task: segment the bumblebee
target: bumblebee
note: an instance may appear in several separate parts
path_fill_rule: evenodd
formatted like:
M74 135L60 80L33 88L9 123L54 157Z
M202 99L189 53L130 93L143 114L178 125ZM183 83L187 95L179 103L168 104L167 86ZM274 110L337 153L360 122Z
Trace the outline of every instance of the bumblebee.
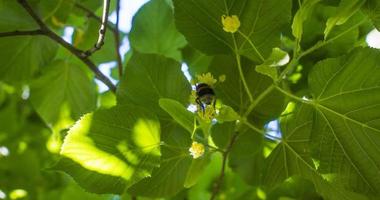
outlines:
M205 111L205 106L210 105L211 105L215 108L216 99L214 91L211 86L205 83L198 83L196 86L196 94L197 98L196 99L196 103L201 107L203 114Z

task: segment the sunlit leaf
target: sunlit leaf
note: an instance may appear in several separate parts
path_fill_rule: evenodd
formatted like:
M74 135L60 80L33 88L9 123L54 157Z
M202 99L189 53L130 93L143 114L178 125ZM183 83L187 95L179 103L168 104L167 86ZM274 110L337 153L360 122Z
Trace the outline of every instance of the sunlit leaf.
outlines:
M153 170L151 177L144 179L135 185L131 187L128 191L133 194L140 196L157 197L165 197L172 196L178 192L183 189L186 176L187 172L189 169L192 159L189 153L188 149L191 145L190 137L186 130L178 126L172 126L166 128L162 131L164 144L161 148L162 154L160 167Z
M152 114L138 107L132 106L118 106L105 110L101 110L85 115L71 128L62 145L61 154L64 158L58 163L56 168L64 171L68 173L83 187L89 191L97 193L122 193L126 187L130 186L150 175L154 167L158 167L160 154L160 126L157 118Z

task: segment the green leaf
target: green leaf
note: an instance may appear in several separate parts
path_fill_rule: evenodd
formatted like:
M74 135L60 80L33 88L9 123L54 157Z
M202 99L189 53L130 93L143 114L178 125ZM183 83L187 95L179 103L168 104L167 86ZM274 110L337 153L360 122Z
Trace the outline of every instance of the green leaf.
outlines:
M315 5L321 1L322 0L305 0L301 5L301 6L296 13L293 20L292 27L292 33L294 37L300 41L302 37L303 31L303 24L306 20L312 13Z
M70 123L59 121L62 120L67 120L66 117L73 120L77 120L82 115L95 109L96 105L96 91L95 86L81 67L66 60L56 60L45 68L45 73L40 78L33 81L31 85L31 94L30 99L33 105L33 106L46 123L54 126L58 123L64 123L55 128L68 128L64 126L71 125Z
M173 119L190 133L192 133L194 129L194 118L195 118L194 114L187 110L182 104L177 101L171 99L161 98L159 100L159 104L161 108L167 112Z
M25 81L30 80L35 73L40 67L49 63L56 54L57 46L54 42L47 38L42 36L25 36L21 37L14 37L0 38L0 48L5 50L0 52L0 80L12 83Z
M349 18L347 22L341 25L334 27L329 34L327 40L329 43L324 46L311 54L308 55L308 59L302 60L301 58L301 64L307 66L313 65L310 62L316 63L315 62L325 58L332 57L337 57L347 53L351 51L355 46L358 43L359 31L358 25L363 23L363 20L365 20L364 15L358 12ZM321 36L324 35L325 23L328 19L334 16L338 11L336 7L329 7L322 4L317 4L313 13L304 23L304 34L301 43L302 49L307 49L311 47L317 43L321 42Z
M300 199L317 200L321 200L322 197L316 193L314 185L309 181L300 177L296 176L286 180L283 184L278 187L273 191L272 191L267 195L267 199L270 200L277 200L281 198L288 197L291 199Z
M216 146L220 148L221 149L226 149L232 136L235 131L236 126L236 122L226 122L222 123L218 123L214 124L211 128L211 135L212 139Z
M265 170L263 177L263 183L270 189L274 187L289 177L296 175L299 175L312 181L317 191L325 198L335 200L343 199L347 200L354 199L352 194L347 191L340 185L333 185L320 176L311 158L309 144L311 134L313 130L313 118L314 112L312 106L301 105L294 111L292 115L287 115L281 122L282 137L281 141L268 157L264 168Z
M189 134L187 134L185 129L184 129L176 125L174 126L167 126L162 131L164 144L162 146L161 150L162 154L160 167L154 169L151 177L144 179L130 188L128 192L134 195L152 197L168 197L174 195L183 189L187 173L191 164L192 160L188 150L191 145L191 140Z
M8 37L0 38L0 48L5 50L0 51L0 80L10 83L24 82L30 80L40 67L45 65L51 61L55 55L58 46L54 42L47 38L42 36L16 36L12 37ZM0 0L0 28L1 32L13 31L18 30L18 31L27 30L34 30L38 28L37 24L33 20L17 1ZM35 6L45 6L45 4L39 3ZM31 2L33 7L36 3L35 2Z
M240 119L239 113L238 115L231 107L230 107L226 105L222 105L222 106L219 110L219 112L216 118L219 122L235 121L239 119Z
M196 75L200 75L204 73L207 73L210 62L211 64L212 56L208 56L195 49L189 45L186 46L186 47L182 49L182 54L184 62L187 64L189 73L192 77L196 77Z
M0 0L0 30L2 30L2 32L20 30L32 30L38 28L38 26L34 21L28 14L20 5L17 1Z
M232 146L229 158L229 165L232 170L237 174L247 183L251 185L259 185L260 181L259 177L261 176L263 167L264 157L262 149L263 149L263 142L264 137L263 134L253 131L247 127L243 127L240 131L233 146ZM228 134L226 133L218 133L221 134ZM234 135L231 132L230 135Z
M85 115L71 128L62 145L61 154L64 158L57 164L56 168L64 171L70 174L82 187L91 192L98 193L122 193L127 186L127 188L146 177L150 176L153 169L159 166L160 148L160 125L158 119L151 113L145 110L135 106L118 106L105 110L100 110Z
M317 64L313 69L309 77L309 83L315 102L315 108L318 112L318 118L321 118L324 129L319 133L325 137L334 138L334 151L327 153L322 145L320 150L330 158L336 159L336 152L343 153L339 156L346 171L337 171L344 176L355 177L364 185L349 185L356 190L367 193L367 190L375 195L380 194L380 189L379 184L380 176L377 172L380 165L379 148L380 118L379 112L380 106L378 102L380 101L380 69L378 64L380 61L380 53L374 49L366 48L358 48L346 56L333 59L327 59ZM331 160L328 166L334 169L334 171L338 170ZM327 142L326 150L331 148Z
M169 98L179 102L183 105L187 105L189 102L189 98L191 90L190 84L183 74L179 63L172 59L163 57L163 56L151 54L141 54L137 52L134 52L124 72L125 75L121 81L120 85L117 92L117 98L118 104L133 104L145 107L163 117L167 119L168 114L159 107L159 98Z
M89 193L86 192L75 183L72 180L69 184L60 195L60 200L80 200L78 199L85 200L108 200L112 199L112 195L100 195Z
M343 24L352 16L357 12L366 1L367 0L341 0L341 1L337 10L336 14L332 17L329 18L326 23L326 27L324 33L325 40L327 38L330 32L334 26Z
M380 2L376 0L367 0L365 4L363 5L362 9L364 12L371 20L373 24L379 32L380 28Z
M186 179L184 183L184 187L187 188L189 188L195 185L199 180L201 176L205 173L204 171L205 169L208 165L210 161L210 156L208 155L203 155L202 157L195 159L193 159L191 164L187 173Z
M134 17L132 23L133 25L129 35L129 39L131 43L131 47L142 53L154 53L166 56L174 59L180 61L182 56L181 55L180 49L186 45L186 41L183 35L178 32L174 24L173 10L172 9L165 0L154 0L150 1L142 7L140 9Z
M102 1L97 0L93 1L95 0L77 0L79 4L85 6L85 7L90 9L91 10L96 11L101 5L102 7ZM73 13L77 14L76 12Z
M238 53L244 55L255 61L261 62L268 56L273 48L279 45L281 32L282 27L288 23L290 19L291 4L291 0L261 0L239 1L196 0L192 1L174 0L176 26L185 37L191 45L209 55L223 54L230 53L235 50L235 42ZM221 20L222 15L237 15L240 21L241 25L238 32L234 33L234 38L230 33L224 32ZM246 41L245 35L250 40Z
M261 74L266 75L273 79L275 82L278 78L278 69L275 67L281 66L282 63L279 62L286 57L287 54L288 53L278 48L274 48L272 51L271 55L261 64L256 66L256 71Z

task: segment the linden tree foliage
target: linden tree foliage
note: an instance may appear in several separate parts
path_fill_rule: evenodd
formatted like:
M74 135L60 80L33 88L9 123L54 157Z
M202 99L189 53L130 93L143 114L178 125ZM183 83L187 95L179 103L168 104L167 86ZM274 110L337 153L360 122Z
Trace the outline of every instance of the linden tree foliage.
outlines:
M134 1L112 0L0 0L0 199L71 199L127 200L132 199L203 200L207 199L256 200L260 199L363 200L378 199L380 193L380 51L372 46L367 34L380 29L380 0L149 0L134 13L118 8L131 6ZM130 32L119 31L119 25L129 22L124 19L127 14L133 15ZM106 25L102 18L103 13L111 19ZM104 4L109 4L109 13L104 13ZM109 65L110 71L104 70L103 64ZM103 24L107 32L99 31Z

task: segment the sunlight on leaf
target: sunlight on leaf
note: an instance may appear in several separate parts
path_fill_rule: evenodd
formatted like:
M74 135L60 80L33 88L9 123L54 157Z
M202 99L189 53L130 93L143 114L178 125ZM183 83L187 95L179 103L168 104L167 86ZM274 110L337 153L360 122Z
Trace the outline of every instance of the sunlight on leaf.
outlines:
M72 160L91 172L123 178L128 186L150 175L153 168L159 166L160 148L160 126L155 116L141 108L132 106L117 106L106 110L101 110L85 115L71 128L66 137L62 146L61 155ZM74 174L74 178L81 178ZM66 171L69 173L75 173L72 171ZM89 188L90 191L96 188ZM95 177L92 181L97 181ZM87 188L93 186L84 186ZM73 169L77 171L81 169L79 169Z

